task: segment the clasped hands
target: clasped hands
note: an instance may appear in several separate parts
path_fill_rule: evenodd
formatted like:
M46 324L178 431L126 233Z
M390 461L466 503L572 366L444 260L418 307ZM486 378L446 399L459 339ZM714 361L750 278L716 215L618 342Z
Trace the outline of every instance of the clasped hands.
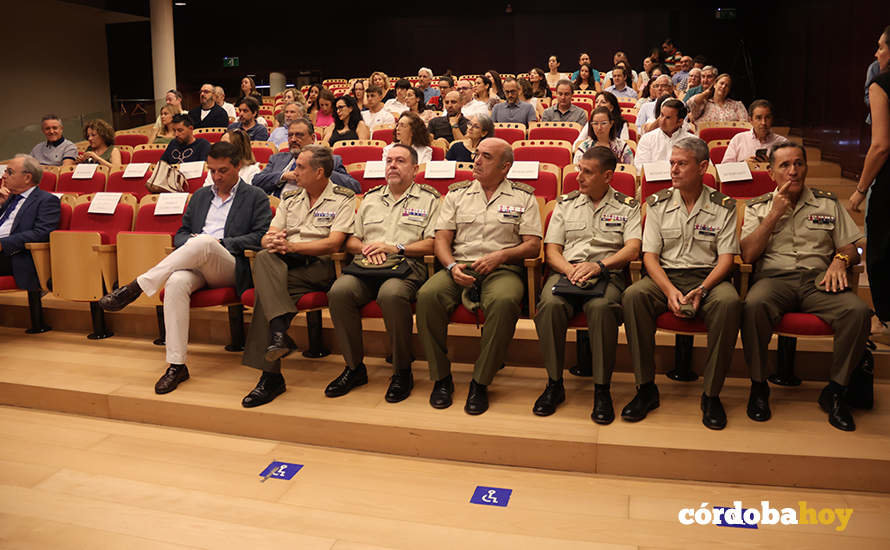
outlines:
M282 230L283 231L271 231L267 232L263 239L263 247L271 253L286 254L289 252L288 247L288 242L286 236L286 231Z
M697 287L684 295L678 288L672 287L667 294L667 301L669 309L675 316L683 318L690 318L681 311L681 307L685 305L691 304L697 314L702 300L702 287Z
M365 259L373 265L378 265L383 264L386 260L388 255L398 253L398 249L394 246L383 242L375 242L364 245L361 252Z
M468 267L483 277L487 275L504 263L505 255L501 249L490 253L477 260ZM458 263L451 269L452 278L458 285L469 288L476 282L475 278L464 273L465 265Z

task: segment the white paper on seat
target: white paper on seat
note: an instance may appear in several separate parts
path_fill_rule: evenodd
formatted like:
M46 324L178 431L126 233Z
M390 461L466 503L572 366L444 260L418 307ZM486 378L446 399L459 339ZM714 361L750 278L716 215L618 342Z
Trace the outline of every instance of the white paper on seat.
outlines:
M184 162L179 165L179 171L188 179L192 179L200 177L203 173L204 163L203 161L193 161L189 162Z
M367 161L365 164L365 168L363 176L365 178L373 179L374 178L385 178L385 170L384 161Z
M751 181L753 177L747 162L741 161L743 162L736 162L724 163L715 165L719 177L722 182Z
M163 193L158 196L158 200L155 206L154 215L180 215L184 212L189 193Z
M98 167L98 164L88 163L82 163L77 165L72 175L72 179L92 179Z
M431 161L427 163L425 168L424 177L428 179L447 179L454 178L456 173L456 161L449 161Z
M670 162L666 160L664 161L659 161L644 163L644 173L646 181L667 181L671 180L670 167Z
M538 179L540 162L538 161L514 161L507 175L507 179Z
M89 207L88 213L93 214L114 214L116 208L122 196L122 192L99 192L94 195Z
M131 163L127 165L127 166L123 174L123 178L140 178L144 176L150 166L150 163Z

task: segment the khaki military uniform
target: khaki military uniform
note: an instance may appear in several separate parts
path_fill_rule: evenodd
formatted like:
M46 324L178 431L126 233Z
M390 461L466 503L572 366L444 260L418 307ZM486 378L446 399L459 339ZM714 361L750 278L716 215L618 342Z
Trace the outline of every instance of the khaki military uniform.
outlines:
M547 372L551 380L561 380L565 356L565 341L569 322L580 306L587 320L592 356L593 377L596 384L609 384L615 360L619 325L622 321L621 295L626 285L623 271L612 272L604 296L575 303L552 293L552 288L562 275L554 272L545 282L535 318L535 323ZM571 263L602 261L618 252L631 239L641 240L640 206L637 200L609 189L597 205L586 195L577 191L561 196L551 218L544 242L563 246L563 256Z
M439 213L436 230L451 230L455 232L452 244L455 262L470 264L489 253L521 244L523 235L541 237L541 219L533 187L504 179L488 201L479 181L456 183L450 186ZM480 384L488 385L502 364L519 316L525 288L522 267L518 265L502 265L485 277L482 283L481 306L485 316L480 346L480 352L475 365L474 380ZM451 314L461 302L461 294L464 288L454 282L449 271L440 269L420 290L417 297L417 327L429 363L431 379L437 382L451 374L450 362L447 356L447 328Z
M687 212L679 191L671 188L660 191L647 198L648 207L643 236L643 252L659 254L660 263L672 284L685 294L699 286L716 266L719 254L738 254L739 247L736 229L735 200L704 185L691 213ZM740 324L741 304L734 286L728 281L722 281L710 290L708 296L701 301L700 312L708 328L707 357L704 374L704 391L709 396L717 396L722 388L726 370L730 363ZM630 347L637 385L653 381L655 372L654 357L656 318L669 310L665 294L648 275L627 289L622 300L626 319L625 326Z
M394 370L410 369L412 360L411 343L413 316L411 304L415 299L417 290L426 279L426 268L421 258L406 258L412 269L407 277L376 280L344 274L335 281L328 294L330 312L346 364L353 370L363 362L361 308L375 299L380 307L391 344ZM434 236L434 225L440 203L440 193L428 185L413 184L396 200L392 195L388 185L382 185L370 190L365 194L355 218L353 235L364 243L383 242L393 246L401 244L406 246Z
M848 212L832 193L804 187L796 206L782 217L776 225L765 249L755 265L754 283L746 296L741 332L746 360L753 380L762 382L768 376L767 349L774 329L785 313L794 311L815 314L831 326L835 332L833 360L829 377L840 385L847 385L851 371L861 359L869 333L870 311L854 292L831 294L816 289L817 279L829 266L837 249L855 242L863 237ZM755 231L773 207L773 192L748 201L742 232L743 238Z
M269 364L264 357L269 340L269 320L282 315L297 312L295 305L305 294L315 291L328 291L335 277L333 262L330 257L316 257L293 254L282 255L263 250L257 254L253 267L253 277L255 288L255 305L244 353L243 364L270 372L280 372L280 360ZM326 187L314 204L310 205L309 194L302 188L284 194L269 228L286 231L286 237L289 242L303 242L319 240L327 237L333 231L351 234L355 215L354 192L347 188L335 185L329 181Z

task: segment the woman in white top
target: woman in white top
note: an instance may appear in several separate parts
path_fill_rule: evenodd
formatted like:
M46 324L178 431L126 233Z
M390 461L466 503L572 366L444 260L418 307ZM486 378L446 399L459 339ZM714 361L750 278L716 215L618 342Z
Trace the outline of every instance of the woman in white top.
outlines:
M251 142L247 132L239 128L233 130L229 130L221 136L220 140L234 144L241 152L241 167L239 171L239 175L241 180L248 184L252 184L252 180L255 175L260 172L260 168L256 162L251 147ZM213 185L213 181L209 170L204 183L204 187Z
M432 152L430 135L428 129L419 115L409 110L404 112L400 115L394 131L394 139L393 143L386 146L383 151L382 160L385 160L387 152L396 144L403 144L414 148L418 156L418 164L424 164L432 160Z
M567 78L566 73L561 73L557 71L560 64L556 56L555 55L551 55L548 60L548 68L549 70L546 74L547 85L551 88L555 88L560 79Z

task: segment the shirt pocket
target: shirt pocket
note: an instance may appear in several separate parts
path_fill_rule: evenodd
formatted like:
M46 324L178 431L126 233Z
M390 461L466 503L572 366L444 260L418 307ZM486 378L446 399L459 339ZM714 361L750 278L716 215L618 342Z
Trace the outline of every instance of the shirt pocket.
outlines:
M455 217L457 229L455 238L465 242L477 240L481 239L483 231L484 217L480 212L458 212Z
M836 217L829 214L815 214L807 218L805 224L807 230L816 231L832 231L835 229L836 221Z
M334 220L334 216L313 216L313 226L319 228L330 228Z
M670 244L671 246L676 245L682 236L682 232L680 228L663 228L661 232L662 239L666 245Z

